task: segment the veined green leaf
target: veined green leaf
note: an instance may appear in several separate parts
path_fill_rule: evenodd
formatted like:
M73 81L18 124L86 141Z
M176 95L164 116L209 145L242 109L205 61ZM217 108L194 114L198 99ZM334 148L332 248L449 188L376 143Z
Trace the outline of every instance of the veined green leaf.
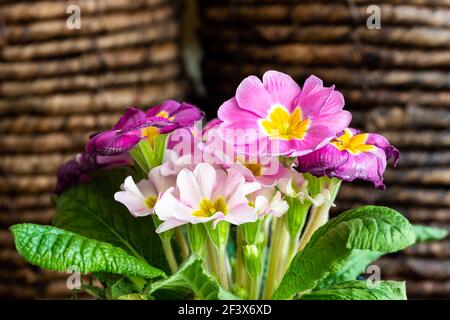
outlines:
M167 290L176 292L177 295L186 296L190 294L194 295L196 299L209 300L223 300L238 299L238 298L221 288L215 278L208 273L203 266L203 261L199 256L191 255L191 257L186 260L177 272L164 280L158 281L152 284L149 291L149 295L152 295L160 290Z
M331 274L338 272L344 265L354 250L366 250L384 253L396 252L403 249L415 242L415 234L411 225L404 216L392 209L384 207L366 206L347 211L333 219L317 230L305 248L295 256L280 285L274 294L273 299L288 299L297 293L316 287L317 283Z
M72 266L76 266L82 273L99 272L105 272L122 275L143 277L148 279L158 277L165 276L163 271L153 267L138 259L130 255L120 248L115 247L110 244L87 238L69 231L63 230L55 227L32 224L25 224L12 225L11 230L14 236L16 247L18 251L24 259L30 263L46 269L65 272Z
M380 281L376 282L360 281L355 280L345 282L306 294L300 297L300 300L405 300L407 299L406 295L405 282L389 281Z
M357 277L366 271L367 267L379 258L385 253L367 250L353 250L351 254L345 263L338 272L329 275L318 283L315 289L319 289L325 287L345 281L352 280L356 280ZM416 243L427 241L444 239L447 235L447 231L444 229L419 225L413 225L414 232L416 236Z
M128 211L124 205L114 200L114 193L118 191L125 178L131 172L123 170L112 170L103 176L90 183L74 187L66 191L56 199L57 213L52 221L54 226L71 231L90 238L106 242L123 249L130 254L146 262L167 272L168 268L159 236L155 232L154 224L150 216L137 218L133 217Z
M345 262L338 271L334 273L330 273L327 277L319 281L315 288L318 289L346 281L352 280L356 280L358 276L364 273L369 265L384 254L376 251L365 250L361 250L355 249L351 253Z

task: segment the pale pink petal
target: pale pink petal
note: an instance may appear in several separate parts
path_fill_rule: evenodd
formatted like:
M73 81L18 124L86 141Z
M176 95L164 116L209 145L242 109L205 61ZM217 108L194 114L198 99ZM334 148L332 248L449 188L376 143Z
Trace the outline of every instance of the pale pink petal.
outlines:
M289 208L289 206L286 201L282 200L281 194L278 190L273 197L270 203L267 213L271 215L276 217L280 217L285 213L286 213Z
M186 154L181 156L174 151L167 149L166 151L164 163L160 166L160 172L162 176L176 176L181 170L185 168L193 170L195 166L195 160L192 154Z
M238 186L243 178L239 178L235 180L231 179L230 178L229 174L223 170L218 170L216 173L216 180L218 183L216 184L212 194L212 198L217 199L218 197L222 197L223 199L227 199L229 194L238 187Z
M261 184L257 182L247 182L242 184L242 193L247 196L248 195L260 189L261 189Z
M233 163L228 166L229 169L236 171L242 174L242 175L245 179L248 182L252 182L256 181L256 178L250 170L243 164L239 162L235 162L237 163Z
M270 157L268 161L265 161L261 171L261 176L256 177L257 182L258 182L263 186L267 187L271 187L278 183L278 181L284 178L289 176L290 170L286 168L274 157Z
M216 212L213 222L213 226L214 230L216 228L218 223L222 221L226 220L226 215L224 213L220 212L218 212L217 214Z
M251 207L247 204L244 204L229 208L229 213L223 219L233 224L238 225L245 223L251 222L255 222L258 218L258 216L254 208Z
M269 93L263 85L261 81L255 76L249 76L242 81L238 87L236 91L236 100L240 108L251 112L260 117L265 118L272 105L276 102Z
M131 193L137 196L139 196L145 199L144 195L142 193L139 189L137 185L135 183L132 177L133 176L128 176L125 180L122 186L122 188L123 190Z
M153 184L156 189L157 195L157 196L169 189L170 187L174 187L176 184L176 177L175 175L167 176L163 176L162 173L162 166L159 166L152 169L149 174L149 179Z
M144 179L139 182L136 185L141 192L144 196L146 198L148 198L150 196L158 196L158 192L155 187L154 185L151 181Z
M292 111L294 106L293 103L295 98L300 94L301 90L299 86L289 75L276 71L271 70L264 73L263 78L263 84L264 86L273 98L276 103L279 103L286 107L290 111Z
M194 208L190 207L179 201L174 195L175 188L172 187L162 194L161 198L156 202L155 209L155 213L161 221L165 221L174 218L180 220L189 221L191 214L194 210Z
M156 233L161 233L166 231L177 227L181 225L187 224L188 222L180 220L175 219L171 218L173 219L169 219L160 224L156 230Z
M205 196L202 192L202 188L200 186L194 173L188 169L184 169L179 172L177 179L177 186L179 190L180 194L180 201L193 208L196 208L198 204Z
M207 163L198 163L194 171L195 176L201 191L202 197L210 199L214 188L216 184L216 172L215 168L211 165Z
M152 214L154 210L147 207L145 203L145 199L141 197L135 195L127 191L119 191L114 194L114 199L119 202L126 206L127 208L133 216L138 217L146 216Z
M255 209L258 215L261 216L265 215L267 210L269 206L269 202L266 196L260 195L258 195L255 200Z

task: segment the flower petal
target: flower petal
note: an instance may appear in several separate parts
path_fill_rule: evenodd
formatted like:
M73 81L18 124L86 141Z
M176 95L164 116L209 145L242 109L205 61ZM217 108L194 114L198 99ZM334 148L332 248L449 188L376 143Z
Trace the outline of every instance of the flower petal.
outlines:
M297 98L295 102L295 106L299 106L301 108L304 118L309 118L317 116L321 114L322 108L324 108L325 104L334 90L334 87L323 87L323 83L320 79L315 76L310 76L305 82L301 94Z
M284 106L292 113L294 107L293 103L295 98L300 94L301 90L299 86L289 75L276 71L271 70L264 73L263 78L263 84L264 86L273 98L276 103L280 103Z
M141 110L134 108L127 108L125 113L121 116L119 120L116 124L112 129L113 130L119 130L131 125L137 121L145 118L146 117L145 113Z
M197 181L201 191L200 191L203 197L210 199L214 188L216 184L216 172L215 168L211 165L207 163L200 163L195 167L194 172Z
M236 91L236 100L240 108L248 111L255 114L262 118L266 117L272 105L276 102L269 93L263 85L261 81L255 76L249 76L242 81L238 87Z
M235 225L239 225L245 223L251 222L255 222L258 218L258 216L255 210L256 209L251 207L247 204L240 204L242 205L235 206L229 209L229 213L223 219Z
M165 192L161 196L156 203L154 209L156 214L160 220L165 221L171 219L175 219L183 221L188 221L191 219L192 213L194 210L193 208L183 203L178 199L174 196L175 188L171 187Z
M109 156L118 155L130 150L136 145L138 144L141 139L140 133L133 132L123 133L119 130L115 130L113 131L108 131L100 133L92 137L89 141L86 146L86 151L89 153L101 155L105 156Z
M166 231L188 223L187 221L178 220L173 218L172 218L170 219L169 219L160 224L156 230L155 229L156 233L161 233Z

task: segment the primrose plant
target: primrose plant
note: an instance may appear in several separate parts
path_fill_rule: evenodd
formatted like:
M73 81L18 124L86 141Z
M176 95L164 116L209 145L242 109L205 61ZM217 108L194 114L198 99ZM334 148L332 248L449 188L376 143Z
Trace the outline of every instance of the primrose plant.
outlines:
M11 227L18 252L29 262L43 268L62 271L74 266L97 280L81 284L82 289L100 299L405 299L405 282L379 281L376 285L361 278L368 265L383 255L401 250L419 241L436 240L447 236L444 230L430 227L411 225L403 215L387 207L367 206L351 209L330 220L329 216L342 181L365 180L373 183L376 188L384 189L383 174L390 158L396 166L400 153L381 135L361 132L349 127L352 115L344 109L344 96L333 87L325 87L319 78L311 75L301 88L289 75L269 70L261 80L254 76L247 77L238 86L235 96L223 103L218 110L218 117L201 126L204 113L195 106L170 100L145 111L129 107L111 130L92 135L83 153L60 167L55 201L57 210L52 226L20 224Z

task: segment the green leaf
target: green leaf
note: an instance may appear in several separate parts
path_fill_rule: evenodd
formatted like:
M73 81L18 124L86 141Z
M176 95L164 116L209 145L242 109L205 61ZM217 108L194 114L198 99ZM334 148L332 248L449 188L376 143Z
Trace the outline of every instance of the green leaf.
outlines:
M147 264L144 262L128 254L120 248L115 247L110 244L87 238L69 231L63 230L55 227L32 224L18 224L10 227L15 239L16 248L23 258L30 263L46 269L65 272L69 267L74 266L78 267L81 273L100 272L105 272L129 276L137 276L149 279L157 277L165 276L164 272Z
M413 225L414 231L416 235L416 243L424 242L434 240L440 240L446 237L448 233L447 230L440 228L424 226L425 225Z
M405 300L407 299L406 295L405 282L389 281L367 282L369 281L358 281L354 280L345 282L317 291L301 296L299 300Z
M280 285L274 294L273 299L288 299L296 294L315 287L320 280L324 279L331 274L339 272L355 249L373 251L383 253L389 253L401 250L415 242L415 234L411 225L404 216L394 210L385 207L366 206L350 210L329 221L315 232L311 239L304 249L295 256Z
M352 280L356 280L358 276L364 273L369 265L384 254L376 251L354 249L348 258L338 271L334 273L330 273L326 278L319 281L315 288L318 289L346 281Z
M130 174L128 170L112 170L103 176L90 183L74 187L68 190L56 199L57 212L52 224L63 229L71 231L96 240L107 242L123 249L130 254L156 267L168 272L167 265L159 236L155 232L154 224L150 216L137 218L133 217L128 211L125 206L114 200L114 193L118 191L126 176Z
M206 271L203 266L203 262L202 258L196 255L191 255L183 264L177 272L164 280L158 281L152 284L149 291L149 295L154 295L157 291L164 290L172 291L181 296L186 296L190 294L194 295L196 299L209 300L223 300L238 299L238 298L221 288L215 278L208 273Z
M348 259L338 272L328 275L328 277L320 281L315 288L323 288L341 282L355 279L366 271L367 267L379 258L384 255L384 253L367 250L353 250ZM448 235L445 229L430 227L419 225L412 225L416 236L416 243L433 240L439 240L444 238Z

